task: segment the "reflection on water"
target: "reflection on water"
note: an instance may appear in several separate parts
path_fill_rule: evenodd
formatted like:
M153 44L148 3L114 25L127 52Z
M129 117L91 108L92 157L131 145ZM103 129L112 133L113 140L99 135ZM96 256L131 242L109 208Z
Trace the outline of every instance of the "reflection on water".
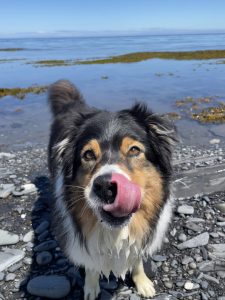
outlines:
M218 96L225 100L225 64L215 64L216 60L204 61L179 61L154 59L137 63L127 64L83 65L60 67L35 67L27 62L50 59L85 59L96 58L138 51L183 51L205 49L225 49L225 35L175 35L173 36L126 37L115 37L48 39L22 39L0 40L0 48L22 48L26 50L15 52L0 52L0 59L26 59L10 62L0 63L0 87L25 87L33 85L48 85L59 79L65 78L70 80L78 86L89 104L101 108L116 110L129 106L137 100L146 101L153 110L162 113L175 110L174 102L185 97ZM29 143L45 145L48 137L48 130L50 117L46 103L46 94L36 95L28 94L24 101L10 97L0 98L0 145L6 144L23 145L27 142ZM201 142L208 142L212 135L208 128L197 123L182 120L178 122L181 134L188 142L198 142L201 135Z

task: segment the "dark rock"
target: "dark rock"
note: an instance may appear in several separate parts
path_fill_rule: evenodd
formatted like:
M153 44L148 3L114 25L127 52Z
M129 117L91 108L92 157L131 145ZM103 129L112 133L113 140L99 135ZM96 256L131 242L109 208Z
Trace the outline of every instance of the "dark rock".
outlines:
M43 242L35 247L34 246L34 251L37 252L45 251L55 249L57 246L57 242L54 240L49 240L44 242Z
M53 275L47 276L42 275L34 278L29 281L27 287L27 291L32 295L49 298L52 299L60 299L67 296L69 294L70 290L70 283L66 277L62 276Z

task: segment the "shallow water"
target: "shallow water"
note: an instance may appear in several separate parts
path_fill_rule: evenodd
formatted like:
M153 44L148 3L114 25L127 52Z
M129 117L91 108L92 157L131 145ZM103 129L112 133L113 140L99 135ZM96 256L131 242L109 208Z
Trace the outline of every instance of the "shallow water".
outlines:
M225 99L225 64L217 64L218 60L198 61L183 61L154 59L137 63L126 64L80 65L56 67L36 67L32 64L26 64L37 60L58 59L85 59L98 58L138 51L183 51L211 49L225 49L225 35L184 35L162 36L82 38L36 39L9 39L0 40L0 48L22 48L26 50L11 52L0 52L0 59L25 59L20 61L0 63L0 87L25 87L33 85L47 85L61 78L69 79L78 86L89 104L97 107L115 110L127 107L138 100L147 102L154 111L162 113L176 110L174 102L179 99L189 96L195 97L210 96L217 96L221 99ZM29 94L23 101L10 96L0 99L0 146L7 145L19 147L26 145L46 145L48 137L49 123L50 118L45 95L33 95ZM203 126L193 121L183 120L178 122L181 136L186 143L194 143L207 144L214 134L210 129L217 128L217 125ZM105 75L108 79L103 79Z

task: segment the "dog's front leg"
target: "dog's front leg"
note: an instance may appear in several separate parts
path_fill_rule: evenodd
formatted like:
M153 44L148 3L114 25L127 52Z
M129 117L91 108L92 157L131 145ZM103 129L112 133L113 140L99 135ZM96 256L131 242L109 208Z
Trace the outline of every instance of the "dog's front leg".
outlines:
M135 284L138 294L139 294L144 297L152 297L155 295L155 291L153 283L147 276L145 273L142 260L140 259L134 267L132 274L132 278Z
M99 273L98 273L95 271L87 269L85 269L85 273L86 273L85 277L84 294L84 300L95 300L100 292L99 281Z

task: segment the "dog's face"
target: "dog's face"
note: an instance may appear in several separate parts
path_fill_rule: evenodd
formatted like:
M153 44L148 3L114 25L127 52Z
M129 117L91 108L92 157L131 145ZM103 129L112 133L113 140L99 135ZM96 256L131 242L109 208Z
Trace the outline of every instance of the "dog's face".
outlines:
M163 199L168 193L169 178L171 173L171 144L173 140L173 132L165 121L151 114L144 106L136 105L130 110L125 110L115 113L97 111L92 113L83 113L78 116L71 111L55 120L58 128L57 141L53 147L55 151L58 162L63 165L67 195L68 207L76 222L81 223L81 227L88 222L94 224L97 220L109 226L122 226L128 224L132 215L138 214L148 222L151 217L153 220L162 203ZM142 211L144 215L140 215Z

